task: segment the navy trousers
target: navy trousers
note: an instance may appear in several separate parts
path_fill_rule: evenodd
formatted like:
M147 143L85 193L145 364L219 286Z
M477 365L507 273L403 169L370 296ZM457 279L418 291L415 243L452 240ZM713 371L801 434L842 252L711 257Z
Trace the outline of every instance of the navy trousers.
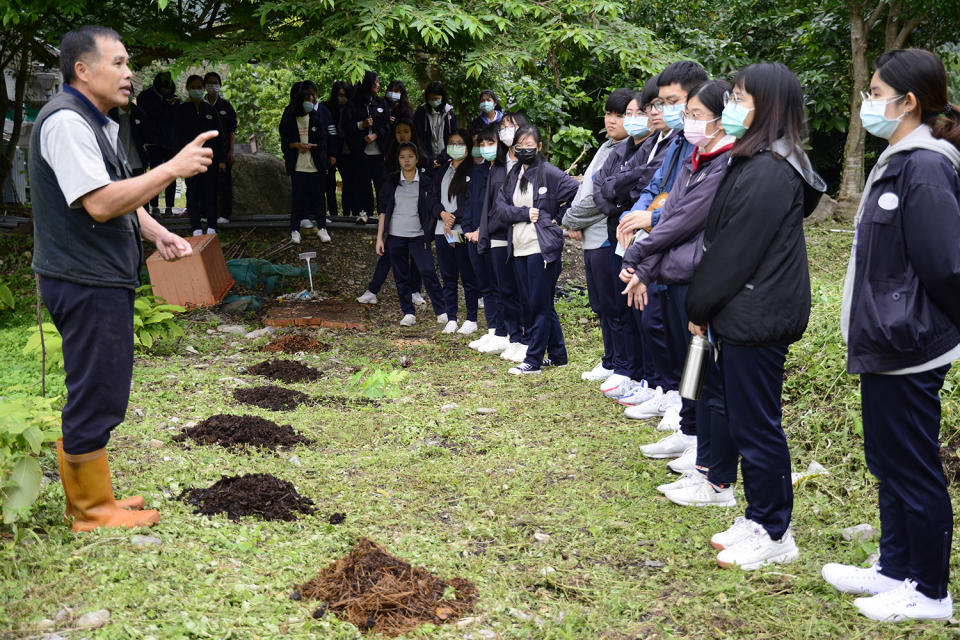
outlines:
M949 365L930 371L907 375L861 374L861 383L865 458L870 471L879 481L879 507L881 523L880 554L881 573L897 580L908 579L916 581L918 591L934 599L946 598L953 527L953 512L939 456L939 442L941 411L939 395Z
M216 229L217 223L217 194L218 172L217 163L215 162L208 167L207 171L185 179L187 208L192 230L204 230L201 220L206 218L206 228Z
M353 155L349 154L345 154L338 157L337 166L342 179L341 206L343 215L354 217L360 212L357 206L357 196L360 186L359 169Z
M219 207L219 216L223 217L229 221L232 217L233 198L232 179L232 163L227 163L225 171L218 171L217 195Z
M442 280L443 295L445 311L449 320L457 320L458 314L458 283L463 282L464 294L468 321L477 322L479 292L474 271L470 259L466 243L458 242L451 246L446 240L444 236L435 234L434 238L438 263Z
M316 220L318 228L326 228L326 210L324 202L324 174L320 172L311 173L295 171L291 174L292 202L290 224L290 231L299 230L301 220L308 219Z
M706 473L709 481L716 485L727 485L736 483L739 453L730 433L726 412L723 378L718 363L711 356L705 366L703 374L703 385L700 399L695 404L697 431L697 456L696 465L700 471Z
M669 365L671 369L671 379L675 378L677 386L669 388L679 388L679 383L691 335L689 331L689 323L685 308L685 301L689 284L670 284L660 294L667 348L669 352ZM696 402L682 397L681 418L681 431L686 435L696 435Z
M641 327L639 334L642 345L642 379L646 379L654 387L659 386L666 390L679 388L680 369L673 366L668 348L663 316L662 303L663 293L655 283L648 286L647 296L648 300L643 311L633 310L635 324Z
M478 291L484 302L484 311L487 329L494 330L497 336L507 336L506 330L503 326L501 312L501 303L494 274L492 255L490 251L480 254L477 243L467 242L468 253L476 278Z
M362 153L352 159L356 168L356 197L355 206L357 213L363 212L372 217L376 216L377 212L374 190L379 188L384 176L384 160L382 154L369 155Z
M445 313L442 302L443 294L435 269L434 260L425 236L409 238L390 235L387 239L386 246L390 259L401 308L404 314L415 315L415 308L411 298L413 291L410 284L410 264L411 260L415 263L427 292L436 316Z
M147 152L151 170L170 160L174 155L170 149L152 144L147 146ZM172 181L163 191L166 208L171 208L175 205L176 185L176 181ZM159 207L159 194L150 201L150 207Z
M584 262L589 301L591 308L599 320L604 351L601 360L604 368L614 370L616 356L615 341L620 339L617 335L623 332L622 316L619 312L620 296L621 289L614 288L614 280L617 275L610 272L613 247L607 246L584 251Z
M390 257L388 252L385 252L383 256L380 256L376 265L373 277L367 287L371 293L378 294L390 272ZM421 292L422 288L422 284L419 272L411 257L408 282L411 292Z
M565 365L568 359L561 325L554 304L557 281L561 271L561 262L559 258L549 263L544 263L541 253L513 258L517 278L521 283L521 289L526 291L526 297L529 301L531 320L525 363L538 367L542 365L543 357L546 352L555 365Z
M328 216L334 216L338 215L337 193L337 165L329 168L326 174L325 187L325 200Z
M511 259L507 259L508 247L491 247L490 251L501 304L501 312L505 331L510 338L510 342L520 342L525 344L523 321L519 287Z
M113 429L123 421L127 408L132 377L134 348L133 315L134 290L124 288L83 286L58 279L43 277L40 284L42 298L61 336L67 398L62 414L63 451L73 455L85 454L105 447Z
M747 502L746 517L762 525L773 541L782 538L790 523L793 505L790 453L782 426L782 384L787 346L749 347L721 344L720 369L723 381L726 414L731 436L741 456L741 471L744 491Z
M642 327L636 323L634 313L628 305L626 297L621 294L625 285L619 278L619 274L622 268L622 257L617 255L615 251L611 251L609 273L613 289L617 292L616 310L614 315L615 321L624 329L613 337L613 369L615 374L626 376L635 380L644 379L642 332Z

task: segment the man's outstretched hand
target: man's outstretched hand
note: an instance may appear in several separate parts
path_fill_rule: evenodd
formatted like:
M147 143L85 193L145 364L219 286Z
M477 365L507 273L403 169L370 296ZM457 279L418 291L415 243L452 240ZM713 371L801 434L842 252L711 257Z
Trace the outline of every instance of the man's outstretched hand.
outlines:
M155 244L157 248L164 260L171 261L186 257L193 254L192 245L185 239L171 232L166 232L156 239Z

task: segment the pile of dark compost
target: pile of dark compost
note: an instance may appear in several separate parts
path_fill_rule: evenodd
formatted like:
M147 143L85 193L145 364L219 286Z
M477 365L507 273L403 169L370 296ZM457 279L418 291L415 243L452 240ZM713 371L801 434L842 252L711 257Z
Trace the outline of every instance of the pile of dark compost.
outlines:
M224 513L232 520L238 520L243 517L254 516L267 520L291 521L296 519L298 513L314 513L314 504L311 500L300 495L292 484L268 474L257 473L231 477L223 476L218 482L205 489L189 489L180 494L179 498L196 507L195 513L209 515Z
M310 440L300 435L289 425L279 425L274 422L257 416L216 414L187 429L173 437L173 441L184 442L189 439L203 445L219 445L225 448L232 448L246 446L261 447L274 450L280 447L290 447L300 444L310 444Z
M297 391L271 385L266 385L246 388L236 388L233 392L234 398L241 403L253 405L262 408L275 411L281 411L292 410L309 399L307 395Z
M323 374L317 369L302 364L298 362L274 358L266 360L258 364L247 368L248 373L287 383L319 380Z

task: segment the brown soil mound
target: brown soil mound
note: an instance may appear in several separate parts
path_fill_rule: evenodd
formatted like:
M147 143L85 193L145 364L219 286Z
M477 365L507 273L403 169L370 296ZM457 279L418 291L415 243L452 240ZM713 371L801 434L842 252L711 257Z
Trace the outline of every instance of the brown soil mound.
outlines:
M233 392L234 398L241 403L250 404L262 408L276 411L291 410L310 399L307 395L295 390L286 389L278 386L267 385L245 388L236 388Z
M362 396L352 397L342 396L320 396L315 399L316 404L328 407L346 409L365 406L380 406L381 400L369 398Z
M310 514L314 511L313 503L310 499L300 496L292 484L268 474L248 474L248 475L229 477L225 476L207 489L188 489L181 494L179 498L195 506L197 514L210 515L225 513L232 521L247 516L257 516L266 520L294 521L297 512Z
M191 439L203 445L219 445L226 448L245 446L263 447L270 449L293 446L297 444L309 444L310 440L296 433L290 425L280 425L260 417L248 415L240 416L221 414L216 414L194 426L185 430L173 437L173 441L182 442Z
M311 381L320 379L322 375L320 371L314 368L292 361L274 358L262 362L247 369L248 373L287 383L301 382L307 380Z
M327 351L331 349L331 345L322 343L311 337L301 334L295 333L293 334L286 334L262 347L261 350L268 352L282 352L290 354L301 352L320 353Z
M339 618L350 622L363 631L371 631L393 636L409 631L426 622L439 624L454 621L471 609L477 598L475 585L458 577L445 581L388 553L378 545L364 538L349 553L322 570L316 578L298 587L298 592L303 599L320 600Z

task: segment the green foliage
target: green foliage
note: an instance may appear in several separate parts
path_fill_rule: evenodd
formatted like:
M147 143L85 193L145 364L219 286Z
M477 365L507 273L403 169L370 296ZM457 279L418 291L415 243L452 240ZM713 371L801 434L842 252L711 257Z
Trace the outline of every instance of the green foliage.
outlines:
M23 355L33 355L37 361L41 361L45 351L46 370L62 369L63 363L62 339L54 324L46 321L42 325L43 338L41 344L41 328L37 326L31 327L27 332L29 337L23 349Z
M303 77L302 69L286 66L274 66L267 64L238 64L232 66L223 79L223 97L233 103L238 115L238 127L236 138L238 142L245 142L252 136L256 136L262 151L279 155L281 151L278 130L279 122L284 109L289 101L289 88L294 82Z
M395 397L399 393L397 388L407 377L407 371L395 369L390 371L385 371L378 369L372 371L366 367L351 376L345 383L346 387L354 392L359 392L361 396L369 398Z
M2 510L4 524L9 525L26 519L40 492L42 473L38 459L45 444L55 441L60 436L59 419L52 407L53 399L27 398L0 399L0 506Z
M565 170L571 168L571 174L579 174L589 163L592 157L591 151L596 143L596 138L591 132L584 128L577 126L563 126L551 137L550 156L550 161L557 166ZM576 167L572 165L576 162Z
M13 309L15 305L14 297L9 287L4 283L0 281L0 309L6 308L9 309Z
M178 305L166 304L164 299L151 294L152 285L143 285L137 289L137 296L134 303L134 340L135 346L144 351L150 351L158 341L168 339L183 337L184 332L174 318L174 314L184 312L184 308Z

